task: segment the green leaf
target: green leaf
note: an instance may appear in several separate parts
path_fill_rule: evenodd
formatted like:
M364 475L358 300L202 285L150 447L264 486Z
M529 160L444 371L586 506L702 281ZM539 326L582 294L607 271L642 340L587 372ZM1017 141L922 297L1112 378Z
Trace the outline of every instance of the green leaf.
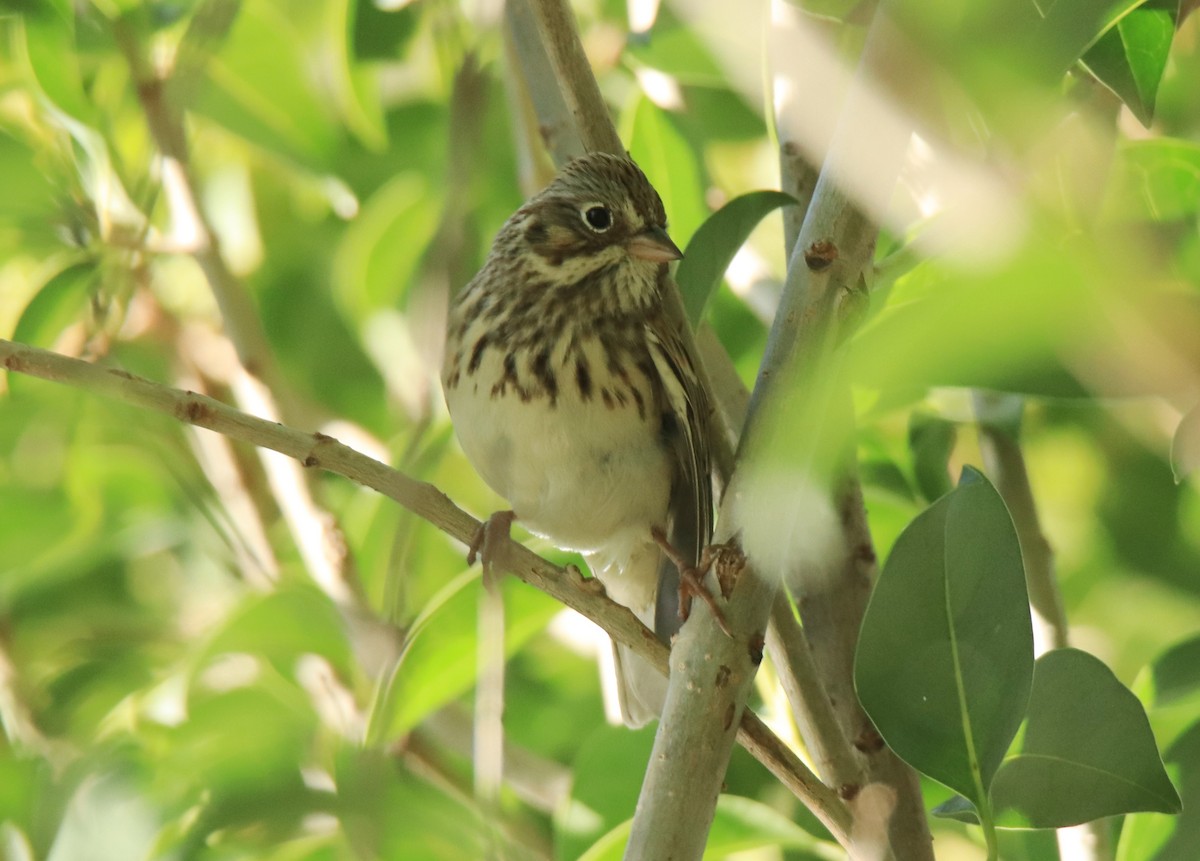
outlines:
M1158 139L1125 142L1117 148L1112 177L1103 207L1104 212L1112 219L1169 222L1193 217L1200 209L1200 144L1174 138Z
M1037 661L1021 753L1005 760L992 785L992 802L998 825L1008 827L1057 828L1133 811L1179 812L1180 800L1165 771L1146 716L1136 697L1097 658L1076 649L1057 649L1044 655Z
M1051 78L1059 78L1094 45L1126 16L1144 4L1145 0L1045 0L1038 0L1042 13L1038 18L1036 29L1032 35L1036 55Z
M689 241L708 214L704 200L700 169L695 153L666 112L644 97L638 97L622 117L622 138L629 141L630 154L647 176L662 198L670 223L670 233L677 244L683 245Z
M1175 29L1179 0L1149 0L1121 17L1084 55L1082 62L1099 80L1115 92L1145 127L1149 127L1153 117L1158 87L1165 69Z
M913 460L913 471L917 486L926 500L935 500L952 490L949 468L949 460L957 439L957 424L916 410L909 418L908 441Z
M718 286L733 257L762 218L777 208L798 203L795 199L786 193L768 190L747 193L729 201L702 224L688 243L683 259L679 264L675 277L682 294L689 321L694 328L698 325L709 299Z
M251 596L239 612L232 614L225 625L212 639L205 650L206 654L215 656L224 653L243 652L262 656L273 662L284 673L289 673L299 656L309 653L324 656L341 672L349 674L353 665L345 628L338 611L325 595L312 586L282 586L269 594Z
M1180 483L1200 466L1200 404L1194 406L1183 416L1172 438L1171 455L1171 464L1176 484Z
M707 861L718 861L732 854L770 847L777 847L789 851L789 857L800 859L815 859L827 857L824 850L815 848L819 845L814 838L790 820L768 805L739 796L720 795L703 857ZM579 857L579 861L620 861L623 857L631 830L632 820L627 820L607 833Z
M380 308L396 308L410 287L419 263L438 226L438 199L423 178L411 172L403 172L396 175L367 199L358 215L345 229L333 260L333 281L336 294L350 312L351 319L360 324Z
M372 717L372 737L394 738L410 730L429 714L465 692L474 684L477 674L477 622L478 588L465 588L478 585L478 573L468 573L452 582L430 605L420 620L412 626L409 639L396 666L381 693L381 698ZM561 608L555 600L513 578L502 580L505 605L505 654L509 655L547 624Z
M75 16L70 6L54 9L54 4L48 4L36 13L23 16L26 41L25 45L30 66L39 86L46 98L64 113L87 124L95 119L96 111L85 95L78 60L78 53L75 42Z
M1026 707L1032 675L1032 632L1019 543L1004 502L981 474L967 467L960 486L921 513L897 540L876 586L865 616L856 655L855 680L863 706L888 744L911 765L966 796L979 807L987 805L986 791L1018 728Z
M597 840L606 846L614 827L620 832L622 822L626 823L620 848L628 836L627 821L636 805L644 772L651 753L655 731L652 726L632 733L624 728L602 726L584 739L572 764L573 779L569 799L555 812L554 823L555 857L567 861L597 850Z
M1139 813L1127 816L1121 832L1116 861L1191 861L1200 856L1200 720L1180 735L1166 751L1164 759L1179 788L1182 810L1177 816L1159 813Z
M1150 678L1152 686L1149 697L1156 708L1168 706L1192 696L1200 691L1200 636L1195 636L1173 646L1155 660L1150 668Z
M69 326L82 318L88 307L88 303L97 274L95 263L88 261L68 266L48 280L26 306L19 319L13 333L13 340L37 346L51 347L60 334Z

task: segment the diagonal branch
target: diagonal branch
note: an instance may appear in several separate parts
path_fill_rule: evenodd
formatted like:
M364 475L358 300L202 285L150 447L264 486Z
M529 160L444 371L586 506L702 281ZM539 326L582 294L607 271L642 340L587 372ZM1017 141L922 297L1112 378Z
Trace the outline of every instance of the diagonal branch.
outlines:
M468 544L482 525L433 485L413 479L321 433L309 433L243 413L211 398L167 387L117 369L104 368L49 351L0 339L0 363L5 369L68 385L173 417L182 422L224 434L228 437L294 458L306 467L325 469L384 494L463 544ZM608 634L666 672L667 648L626 608L610 600L577 574L545 560L511 540L498 548L496 564L601 626ZM848 841L849 816L841 800L818 780L752 712L746 712L738 729L738 740L808 807L844 846Z

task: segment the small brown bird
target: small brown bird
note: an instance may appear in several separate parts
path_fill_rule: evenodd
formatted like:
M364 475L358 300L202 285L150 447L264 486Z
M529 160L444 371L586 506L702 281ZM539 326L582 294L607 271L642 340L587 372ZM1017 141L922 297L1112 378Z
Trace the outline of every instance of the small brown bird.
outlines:
M464 452L487 483L511 504L514 515L530 530L562 548L581 552L609 595L667 638L679 624L661 610L654 626L660 569L694 587L694 567L712 535L712 496L706 427L709 411L705 393L677 333L664 317L662 302L668 263L683 256L668 236L663 202L640 169L628 158L595 152L570 162L557 178L516 212L499 231L483 269L458 296L451 311L442 380L447 404ZM646 662L620 647L615 652L623 720L638 727L660 713L666 681ZM677 558L664 566L664 554Z

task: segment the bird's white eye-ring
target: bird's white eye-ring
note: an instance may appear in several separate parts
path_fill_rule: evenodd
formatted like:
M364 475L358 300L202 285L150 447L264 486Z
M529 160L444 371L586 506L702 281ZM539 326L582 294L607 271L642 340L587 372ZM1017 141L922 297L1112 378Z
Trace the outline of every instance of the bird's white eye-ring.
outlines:
M613 224L613 217L610 209L602 204L597 204L586 205L581 211L582 219L589 229L596 233L603 233L609 230Z

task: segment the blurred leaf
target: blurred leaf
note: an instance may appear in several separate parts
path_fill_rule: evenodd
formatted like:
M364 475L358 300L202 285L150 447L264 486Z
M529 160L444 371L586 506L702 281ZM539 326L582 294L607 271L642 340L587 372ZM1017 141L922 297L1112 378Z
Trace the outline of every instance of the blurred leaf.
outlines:
M382 750L345 748L337 754L338 812L340 823L360 859L428 859L432 861L459 861L487 856L484 824L478 815L438 785L419 780L399 767L396 759Z
M1200 856L1200 720L1178 737L1165 753L1164 759L1181 797L1182 811L1175 815L1156 813L1138 813L1125 817L1118 846L1117 861L1190 861Z
M1200 635L1177 644L1156 659L1150 667L1150 675L1151 689L1148 694L1155 708L1167 706L1200 692Z
M788 857L801 861L815 860L827 857L827 848L819 848L814 838L772 807L743 797L722 794L718 797L716 809L703 856L704 861L718 861L737 853L772 847L778 847L788 851ZM604 835L579 857L579 861L619 861L623 859L633 820L627 820Z
M389 738L403 735L433 711L467 691L475 682L477 670L477 606L479 598L478 576L462 576L449 584L443 594L427 607L421 620L413 625L407 642L396 667L386 682L372 718L374 729ZM553 599L513 578L501 581L505 599L505 655L510 654L546 625L561 608Z
M207 65L207 85L202 88L195 108L229 130L266 149L313 167L326 167L338 136L324 95L314 86L313 71L302 34L288 11L273 1L244 4L223 46Z
M1096 77L1118 95L1144 126L1149 127L1153 117L1158 87L1165 69L1179 11L1179 0L1148 0L1121 17L1084 55L1083 62Z
M95 107L84 94L75 42L75 14L71 5L60 1L44 5L36 14L23 16L27 56L37 82L45 96L61 111L80 122L89 123L96 119Z
M864 708L888 744L911 765L959 792L979 807L1025 712L1033 670L1032 632L1019 543L1003 500L981 474L967 467L959 487L921 513L897 540L875 587L862 626L855 663L856 686Z
M682 293L689 321L694 329L699 324L710 297L718 286L734 256L763 217L779 207L796 204L795 199L783 192L771 191L758 191L742 195L728 202L706 220L694 234L676 271L675 277Z
M1200 404L1196 404L1184 415L1176 429L1172 440L1171 453L1171 464L1176 483L1180 483L1198 468L1200 468Z
M418 5L407 4L397 8L384 9L374 0L355 0L352 36L352 48L354 56L361 60L389 60L398 58L416 30Z
M1164 769L1146 715L1137 699L1097 658L1076 649L1058 649L1041 656L1035 668L1026 727L1020 753L1005 760L992 785L992 801L998 825L1006 827L1059 828L1131 811L1179 812L1180 800Z
M12 336L14 341L43 347L52 347L55 341L69 325L83 320L97 277L97 270L94 262L86 261L71 265L59 272L43 285L26 307L18 321Z
M957 439L957 424L926 413L914 412L909 418L908 441L913 460L913 471L917 486L926 500L935 500L951 491L952 487L949 470L949 461Z
M351 319L362 325L373 311L398 307L410 288L419 263L437 229L440 206L437 197L422 176L403 171L396 175L367 199L358 215L344 231L333 261L334 290L351 313Z
M1039 12L1034 38L1048 73L1055 78L1062 75L1123 18L1144 4L1145 0L1038 0Z
M265 595L250 595L238 612L230 615L226 623L207 644L205 655L216 656L226 653L247 653L264 657L276 665L281 673L290 674L298 657L309 653L324 656L342 673L351 674L351 653L344 624L335 607L325 595L311 585L284 585ZM199 664L207 662L201 657Z
M667 113L653 104L648 98L639 97L621 117L622 138L629 141L630 153L662 198L668 216L670 236L681 246L687 244L708 214L704 199L699 165L694 152L674 125Z
M1103 209L1112 218L1122 220L1145 220L1169 222L1194 216L1200 209L1200 144L1173 138L1155 139L1125 142L1118 146L1108 194Z
M655 730L653 726L632 732L626 729L605 725L582 741L572 764L573 779L569 798L554 815L555 858L564 861L587 856L585 851L593 851L598 840L603 842L607 834L628 820L636 805L644 772L652 749Z
M727 78L707 46L695 31L686 27L675 25L664 26L660 23L644 34L639 34L631 38L628 54L631 58L659 72L669 75L682 84L713 86L723 86Z

